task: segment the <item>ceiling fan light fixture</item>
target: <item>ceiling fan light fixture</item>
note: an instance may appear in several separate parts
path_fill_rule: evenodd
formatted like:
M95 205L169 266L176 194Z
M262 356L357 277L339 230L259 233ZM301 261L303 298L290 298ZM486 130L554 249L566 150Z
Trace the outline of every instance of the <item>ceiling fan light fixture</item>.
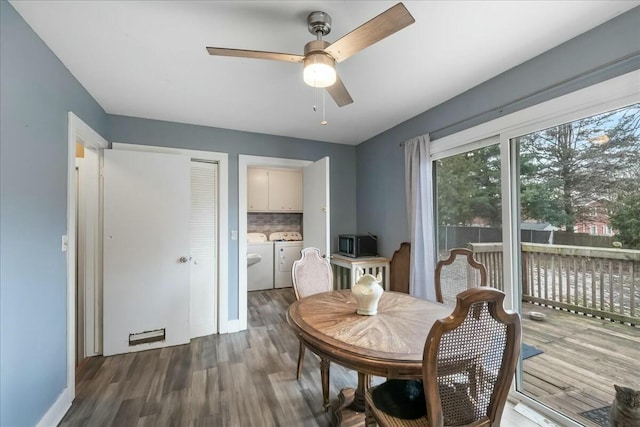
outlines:
M303 79L306 84L315 88L327 88L328 93L339 107L351 104L353 100L342 81L336 74L335 63L343 61L372 45L414 23L415 19L402 3L398 3L371 19L332 43L324 41L322 37L330 34L332 18L326 12L318 11L311 12L307 17L308 31L317 38L305 44L304 49L304 56L295 54L219 47L207 47L208 54L212 55L272 60L297 63L304 62Z
M336 81L337 77L335 69L335 60L325 53L311 53L305 57L304 62L303 80L308 85L313 87L322 88L332 86Z

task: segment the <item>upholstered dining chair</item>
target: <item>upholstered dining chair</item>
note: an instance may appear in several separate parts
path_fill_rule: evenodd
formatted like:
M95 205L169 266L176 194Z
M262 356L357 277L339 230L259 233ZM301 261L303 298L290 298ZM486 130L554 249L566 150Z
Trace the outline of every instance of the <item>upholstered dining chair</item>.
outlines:
M292 281L295 295L297 300L317 293L333 291L333 272L329 260L321 256L319 248L308 247L301 250L301 258L293 262L292 271ZM330 362L322 357L320 362L323 399L323 406L326 412L330 407L329 397L329 370ZM302 341L300 341L297 368L297 379L299 380L301 377L305 352L305 347Z
M423 356L423 386L426 403L426 415L410 420L390 416L375 405L373 395L375 388L370 388L365 395L366 426L376 422L381 426L422 426L435 427L468 425L493 427L499 426L519 355L521 340L520 316L516 313L508 313L503 309L504 293L492 288L485 287L466 290L458 295L455 308L451 315L436 322L432 327L426 339ZM465 367L471 375L462 378L460 373Z
M438 302L453 306L456 302L456 295L464 290L481 286L486 286L487 282L487 273L484 265L475 260L473 252L470 249L458 248L449 250L449 257L437 263L435 271L435 281L436 299Z

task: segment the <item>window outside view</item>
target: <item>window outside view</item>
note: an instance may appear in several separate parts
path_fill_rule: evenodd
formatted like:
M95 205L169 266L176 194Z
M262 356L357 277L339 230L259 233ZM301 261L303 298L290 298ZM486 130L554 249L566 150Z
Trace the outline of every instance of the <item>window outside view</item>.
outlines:
M435 195L437 203L436 216L438 248L438 260L446 259L451 248L466 248L472 250L477 261L484 265L487 272L487 284L503 291L502 238L502 215L500 147L497 144L438 160L433 164L436 178ZM442 278L443 284L447 278Z
M530 240L522 239L521 282L524 354L520 391L587 426L605 425L615 394L614 384L640 389L640 240L640 103L625 108L585 118L519 137L514 141L519 152L520 190L520 226L522 234L530 234Z
M502 238L500 163L500 149L498 144L453 156L436 161L434 165L436 180L435 190L437 203L436 220L438 227L438 259L446 258L448 250L452 248L470 248L468 244L484 242L501 242Z
M640 220L640 103L628 107L585 118L514 138L511 143L518 151L519 207L521 250L520 261L523 332L522 365L516 387L524 394L587 426L607 425L608 411L615 395L614 384L640 389ZM469 248L487 271L487 285L503 289L500 146L494 145L434 161L438 258L445 259L451 248Z

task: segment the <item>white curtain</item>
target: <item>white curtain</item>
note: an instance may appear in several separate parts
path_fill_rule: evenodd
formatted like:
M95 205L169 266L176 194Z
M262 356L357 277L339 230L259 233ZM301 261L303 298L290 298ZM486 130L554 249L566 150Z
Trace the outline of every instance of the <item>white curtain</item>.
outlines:
M410 283L410 294L423 299L435 300L434 273L434 229L433 192L431 183L432 175L432 164L430 160L430 141L428 134L405 142L405 163L407 207L411 242Z

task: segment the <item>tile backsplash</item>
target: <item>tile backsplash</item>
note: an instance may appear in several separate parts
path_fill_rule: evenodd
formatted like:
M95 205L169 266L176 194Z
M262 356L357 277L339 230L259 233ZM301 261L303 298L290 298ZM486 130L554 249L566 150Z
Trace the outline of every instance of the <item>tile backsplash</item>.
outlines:
M273 232L287 231L303 233L302 226L302 222L303 214L299 213L248 213L247 224L247 232L259 232L268 235Z

